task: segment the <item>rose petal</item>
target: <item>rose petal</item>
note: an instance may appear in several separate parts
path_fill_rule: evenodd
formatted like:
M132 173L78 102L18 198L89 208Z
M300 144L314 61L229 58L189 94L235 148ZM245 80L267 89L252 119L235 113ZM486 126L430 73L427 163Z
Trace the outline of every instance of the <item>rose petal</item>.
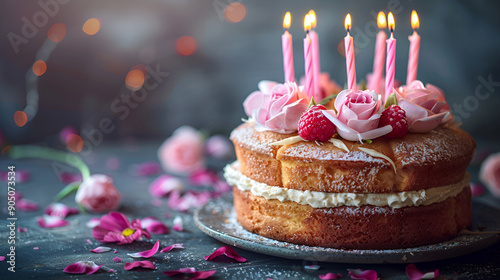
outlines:
M165 234L169 233L169 229L167 228L165 224L164 224L155 217L147 217L141 220L141 222L142 228L146 229L149 233L156 234Z
M120 262L121 260L121 258L119 257L114 257L112 260L115 262Z
M33 247L33 250L39 250L39 247Z
M185 273L193 274L194 275L190 278L190 280L201 279L205 279L211 276L216 272L215 270L211 271L196 271L196 269L192 267L188 267L190 268L183 268L178 270L168 271L163 271L163 273L169 276L172 276Z
M16 202L16 208L22 211L34 211L38 210L39 206L36 202L23 198L22 198Z
M100 223L100 219L98 218L91 218L86 224L87 227L89 228L93 228L99 225Z
M183 183L179 178L167 175L161 175L152 182L149 187L149 191L151 195L155 197L159 197L159 198L168 196L171 192L176 191L181 191L185 188Z
M17 229L17 232L28 232L28 229L24 227L19 226Z
M218 177L216 173L210 170L206 169L201 169L199 170L194 172L190 174L189 179L190 184L195 185L210 185L214 183L218 180Z
M182 242L181 244L174 244L166 247L161 250L160 253L164 253L169 252L173 249L184 249Z
M373 280L377 280L378 276L376 271L372 270L354 269L348 269L348 274L351 278L352 279Z
M429 279L434 279L440 276L438 268L433 272L422 273L420 270L418 270L414 264L410 264L404 269L406 269L406 273L408 277L412 280Z
M132 167L135 174L139 176L145 176L156 175L160 173L161 173L162 169L160 164L156 162L146 162L135 165Z
M66 226L70 224L69 222L59 217L55 216L52 216L44 215L37 218L37 223L40 227L47 228L53 228Z
M159 240L158 240L151 249L146 251L134 253L130 253L126 254L134 258L149 258L158 252L159 247L160 243Z
M481 184L477 183L470 183L471 194L474 198L475 197L479 196L483 194L485 190L483 186Z
M226 245L227 246L221 247L219 248L210 255L208 256L204 256L205 260L210 261L214 259L216 257L222 255L224 255L237 261L238 262L245 262L246 260L246 258L242 257L233 249L230 246Z
M0 261L3 261L7 258L5 256L0 256Z
M180 232L183 231L183 221L181 216L176 216L173 221L173 230L176 231Z
M134 268L139 267L151 269L156 269L154 264L151 262L146 260L144 261L135 261L131 263L130 262L126 262L124 266L125 270L130 270Z
M66 216L74 214L78 214L79 212L78 208L69 207L62 203L56 202L57 203L52 203L45 208L45 214L51 216L57 216L61 218L65 218Z
M330 273L326 273L328 274L319 275L319 278L323 280L329 280L338 279L342 277L342 274Z
M100 247L96 247L95 249L90 250L90 252L97 253L101 253L110 251L111 249L110 247L98 246Z
M92 274L98 271L102 265L97 265L92 261L80 261L67 266L63 271L63 272L71 274L88 274L86 275Z

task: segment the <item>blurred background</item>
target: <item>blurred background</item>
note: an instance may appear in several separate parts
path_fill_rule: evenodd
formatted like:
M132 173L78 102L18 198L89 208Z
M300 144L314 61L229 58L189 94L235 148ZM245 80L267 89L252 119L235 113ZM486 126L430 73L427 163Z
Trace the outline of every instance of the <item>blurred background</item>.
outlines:
M81 134L83 139L96 137L96 131L101 132L103 142L127 139L165 139L180 125L190 125L209 134L221 133L226 135L245 118L242 103L248 94L257 89L257 83L264 79L283 82L283 66L281 48L282 20L287 9L291 12L296 77L304 76L303 45L304 32L302 25L304 15L312 8L316 11L320 44L321 68L342 86L346 80L345 58L336 49L346 33L343 26L345 15L350 12L353 22L352 35L358 46L356 62L358 82L372 70L375 37L378 30L375 24L376 14L381 11L394 13L396 22L395 36L397 40L396 78L405 83L408 56L411 12L414 8L419 13L421 42L418 79L442 88L455 115L462 123L462 127L478 139L497 142L500 96L500 3L496 1L418 1L400 0L378 1L335 1L163 0L134 1L130 0L101 1L40 0L36 1L3 1L0 6L0 131L6 144L41 143L58 134L65 126L74 126Z

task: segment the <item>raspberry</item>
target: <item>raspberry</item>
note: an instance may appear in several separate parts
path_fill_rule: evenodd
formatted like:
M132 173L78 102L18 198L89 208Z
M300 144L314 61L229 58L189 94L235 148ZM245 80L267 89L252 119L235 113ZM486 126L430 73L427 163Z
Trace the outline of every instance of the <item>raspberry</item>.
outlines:
M326 107L322 105L315 105L310 108L305 112L302 115L299 121L298 128L299 135L305 140L312 141L318 140L324 142L328 141L336 132L336 127L321 111L326 109Z
M380 118L379 127L382 127L387 125L391 125L393 129L389 134L385 135L386 138L401 138L405 136L408 132L408 125L405 111L396 105L391 105L390 107L383 111Z

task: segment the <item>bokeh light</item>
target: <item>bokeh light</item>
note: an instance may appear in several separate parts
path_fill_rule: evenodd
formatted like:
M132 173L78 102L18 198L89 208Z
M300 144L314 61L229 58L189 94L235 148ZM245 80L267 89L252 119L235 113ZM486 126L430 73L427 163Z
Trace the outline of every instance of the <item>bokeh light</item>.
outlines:
M8 145L6 146L2 149L1 154L3 156L7 156L7 155L12 147L13 146Z
M27 114L23 111L16 111L14 114L14 120L17 126L18 125L20 127L24 126L27 123L28 119Z
M83 28L84 33L88 34L89 35L94 35L98 33L101 27L101 20L97 18L89 18L84 24L82 30Z
M247 11L246 7L243 4L236 2L232 3L231 3L225 7L223 15L224 15L225 20L231 23L236 23L241 21L245 18Z
M188 56L193 54L196 52L198 44L196 39L190 36L185 36L181 37L177 40L175 48L177 53L184 56Z
M144 83L147 74L147 70L145 66L143 65L136 65L128 72L126 76L125 81L126 86L134 90L141 88Z
M84 142L80 135L75 134L69 134L66 138L66 145L68 150L75 153L79 153L83 148L84 144Z
M43 75L46 71L47 70L47 66L45 62L43 60L39 60L35 62L32 67L33 73L38 76L39 76Z
M47 34L48 38L54 42L57 43L61 42L64 38L66 34L66 26L62 23L57 23L53 25L52 25Z

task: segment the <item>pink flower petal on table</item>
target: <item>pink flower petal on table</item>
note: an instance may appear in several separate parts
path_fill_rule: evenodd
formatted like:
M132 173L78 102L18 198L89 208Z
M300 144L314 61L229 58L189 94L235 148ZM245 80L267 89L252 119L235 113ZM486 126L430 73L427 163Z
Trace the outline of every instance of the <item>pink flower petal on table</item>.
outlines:
M319 274L319 278L323 280L329 280L338 279L342 277L342 274L334 273L326 273L328 274L320 275Z
M145 230L141 229L141 223L139 219L135 219L129 222L128 218L123 214L119 212L109 212L109 214L102 216L100 220L100 224L93 228L92 234L94 238L102 242L108 243L115 242L119 245L131 243L136 240L140 240L143 236L148 239L151 238L150 234Z
M186 268L182 268L178 270L166 271L164 271L162 272L168 276L172 276L183 273L195 273L196 271L197 270L193 267L190 267Z
M152 249L146 251L134 253L130 253L126 254L134 258L149 258L158 252L159 246L160 244L159 239L154 245Z
M100 247L96 247L95 249L90 250L90 252L97 253L101 253L110 251L111 249L110 247L98 246Z
M87 227L89 228L93 228L99 225L100 223L100 219L98 218L91 218L86 224Z
M33 250L39 250L39 247L33 247Z
M150 261L144 260L146 261L135 261L131 263L130 262L126 262L124 266L125 270L130 270L134 268L139 267L151 269L156 269L154 264Z
M57 216L61 218L65 218L66 216L74 214L78 214L79 212L78 208L69 207L62 203L56 202L57 203L52 203L46 207L44 212L46 215L53 216Z
M22 211L34 211L38 210L39 206L36 202L23 198L19 200L18 200L16 204L17 208L18 209Z
M141 220L141 222L142 228L147 230L149 233L156 234L165 234L169 233L169 230L165 224L160 221L155 217L147 217Z
M213 171L206 169L200 169L196 171L195 171L190 174L189 179L190 184L195 185L210 185L214 183L219 179L216 173Z
M132 168L133 172L138 176L145 176L156 175L160 173L161 173L162 169L161 165L159 163L155 162L143 162L145 163L140 163L136 165L133 165Z
M204 256L205 260L210 261L214 259L216 257L222 255L224 255L237 261L238 262L245 262L246 260L246 258L242 257L233 249L230 246L226 245L227 246L221 247L219 248L210 255L208 256Z
M484 187L481 184L477 183L470 183L471 195L474 197L482 195L485 191Z
M63 271L63 272L71 274L88 274L86 275L92 274L98 271L102 265L97 265L92 261L80 261L67 266Z
M192 267L188 267L190 268L182 268L178 270L168 271L163 271L163 273L169 276L172 276L180 274L193 274L193 276L188 279L192 280L201 279L205 279L211 276L217 272L215 270L211 271L196 271L196 269Z
M26 170L15 170L15 182L18 183L22 183L30 180L31 175L30 171ZM0 172L0 179L5 182L6 182L10 181L8 179L12 176L8 176L8 171L3 171L5 170L1 171Z
M418 270L414 264L410 264L404 269L406 269L406 273L408 277L412 280L427 279L434 279L438 277L439 277L440 274L438 269L437 269L433 272L422 273L420 270Z
M184 249L183 244L175 244L168 246L164 248L160 251L160 253L164 253L169 252L173 249Z
M7 258L5 256L0 256L0 261L3 261Z
M167 175L162 175L157 178L150 184L149 189L150 194L154 197L165 197L169 195L174 191L180 191L184 190L184 185L182 181L178 178L173 176Z
M168 204L169 208L179 211L187 211L191 209L191 208L203 206L212 197L211 193L206 191L200 192L189 191L185 193L182 197L178 191L173 191L169 197Z
M112 259L114 262L120 262L121 260L121 258L120 257L116 257Z
M348 274L351 278L352 279L371 280L377 280L378 276L376 271L372 270L354 269L348 269Z
M180 232L183 231L183 221L181 216L176 216L173 221L173 230L176 231Z
M17 232L28 232L28 229L24 227L19 226L17 229Z
M40 227L47 228L53 228L66 226L70 224L69 222L61 218L56 216L51 216L45 215L37 218L37 223Z
M59 180L62 182L66 184L69 184L75 182L80 182L84 179L82 179L82 175L79 173L62 172L59 176Z

